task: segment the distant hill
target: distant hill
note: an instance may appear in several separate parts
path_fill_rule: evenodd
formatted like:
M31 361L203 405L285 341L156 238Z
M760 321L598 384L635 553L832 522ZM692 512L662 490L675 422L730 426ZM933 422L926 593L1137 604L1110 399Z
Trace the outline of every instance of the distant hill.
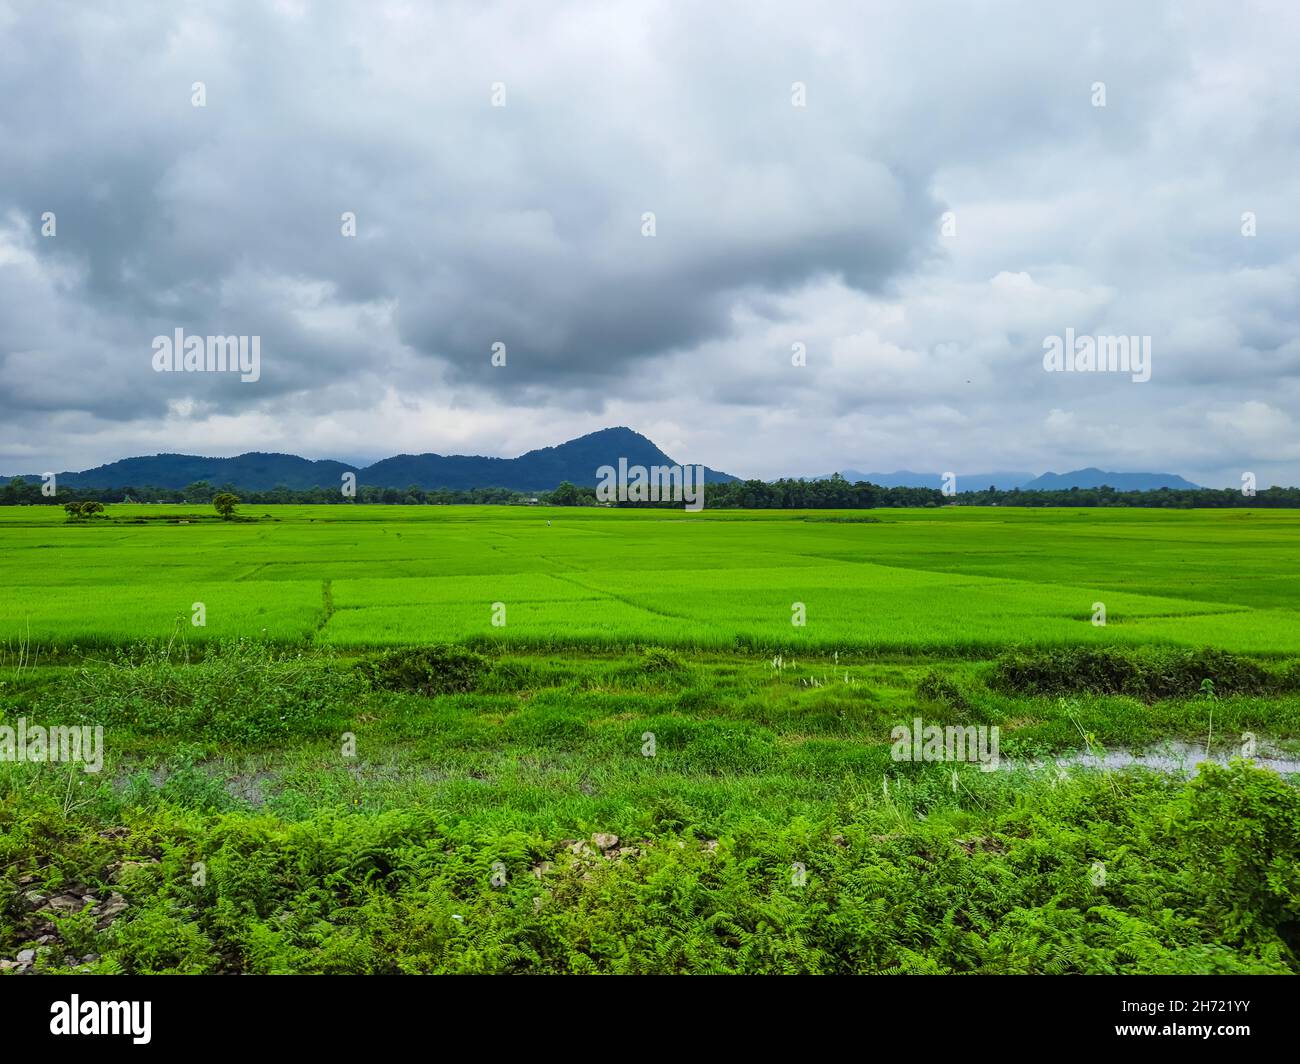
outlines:
M957 492L984 490L991 485L1000 490L1068 490L1074 487L1082 489L1109 486L1119 491L1155 490L1164 487L1175 489L1195 489L1197 485L1177 475L1161 473L1116 473L1091 467L1061 474L1047 472L1039 477L1025 472L1006 472L957 474ZM938 473L921 473L905 470L892 473L876 473L845 469L840 473L849 482L865 481L884 487L913 487L942 488L942 475Z
M942 475L938 473L920 473L904 470L892 473L868 472L846 469L841 471L841 476L852 483L864 481L883 487L921 487L939 489L943 486ZM957 491L986 489L991 485L1001 490L1008 490L1022 486L1035 476L1031 472L992 472L994 473L957 474Z
M596 469L605 464L617 466L619 457L626 458L628 465L674 465L678 463L645 436L625 427L601 430L556 446L531 451L515 459L476 456L400 455L379 461L365 469L364 482L375 485L403 487L413 484L428 488L470 489L477 487L504 487L522 491L550 490L565 479L579 486L593 486L597 483ZM705 483L729 482L737 478L705 467Z
M513 459L476 455L402 454L363 467L332 460L311 460L289 454L252 452L227 459L178 454L163 454L128 458L83 471L58 473L58 483L69 488L120 489L125 487L179 489L198 481L252 491L268 491L280 485L295 490L339 486L343 473L354 472L360 484L401 489L414 485L426 490L444 489L503 488L524 492L548 491L566 480L580 486L595 486L598 467L626 458L628 465L676 465L675 461L644 435L622 426L603 429L552 447L533 450ZM982 490L992 485L1001 490L1062 490L1108 486L1120 491L1197 488L1179 475L1160 473L1117 473L1088 468L1060 474L1050 472L1036 477L1028 472L957 473L958 492ZM942 488L942 474L904 470L888 473L843 469L840 474L851 483L866 481L884 487ZM737 477L705 467L706 483L733 482ZM27 473L24 478L38 483L41 476Z
M57 483L65 487L99 489L137 487L182 488L199 480L215 485L232 484L247 490L268 490L278 485L298 490L319 486L337 486L344 472L357 471L357 467L331 460L313 461L287 454L253 452L232 458L212 458L179 454L164 454L124 459L81 472L65 472L57 474Z
M287 454L253 452L231 458L209 458L175 453L124 459L84 471L57 473L57 483L70 488L150 487L180 489L200 480L216 486L229 484L248 491L266 491L281 485L296 490L318 487L339 487L343 473L354 472L359 483L385 488L464 489L495 487L527 492L549 490L566 480L580 486L595 486L600 465L617 465L620 457L630 465L671 465L678 464L646 437L626 427L607 428L555 446L532 451L513 459L479 456L425 454L393 456L363 467L330 460L314 461ZM705 483L731 482L737 478L705 467ZM40 476L28 474L25 479L40 481Z
M1094 467L1090 467L1062 474L1048 472L1022 485L1022 490L1067 490L1074 487L1083 489L1108 486L1118 491L1133 491L1156 490L1161 488L1182 489L1195 489L1199 486L1175 474L1159 473L1124 473L1103 471Z

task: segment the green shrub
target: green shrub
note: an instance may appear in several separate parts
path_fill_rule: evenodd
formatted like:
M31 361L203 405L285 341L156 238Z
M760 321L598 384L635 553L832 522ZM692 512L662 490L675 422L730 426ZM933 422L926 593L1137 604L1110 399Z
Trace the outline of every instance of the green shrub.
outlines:
M1202 691L1207 678L1218 695L1273 693L1283 689L1287 681L1255 661L1218 649L1087 647L1072 647L1049 650L1014 650L1003 655L996 661L990 682L993 688L1007 693L1051 696L1083 693L1130 696L1148 701L1169 698L1192 698Z
M397 649L362 662L358 668L375 688L427 696L469 692L477 689L492 668L489 659L476 652L452 644Z
M199 924L186 916L166 911L171 907L159 904L127 920L119 920L109 933L114 959L122 962L123 970L130 974L204 974L219 970L219 959Z
M970 711L970 702L954 683L936 670L931 669L916 686L916 695L920 700L945 706L959 712Z
M650 675L677 674L685 671L687 666L678 653L668 648L657 646L642 647L641 656L636 668L643 674Z
M1188 855L1187 867L1225 935L1235 942L1258 943L1278 935L1293 953L1300 955L1300 792L1276 774L1237 763L1232 769L1206 764L1184 792L1182 814L1174 821L1176 836Z

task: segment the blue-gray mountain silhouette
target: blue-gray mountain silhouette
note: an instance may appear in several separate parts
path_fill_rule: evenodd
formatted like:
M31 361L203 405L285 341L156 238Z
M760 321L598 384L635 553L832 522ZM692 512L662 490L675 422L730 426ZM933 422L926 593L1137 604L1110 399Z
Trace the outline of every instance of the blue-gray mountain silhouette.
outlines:
M1092 489L1108 486L1118 491L1140 491L1164 488L1179 489L1195 489L1197 485L1175 474L1138 472L1110 472L1091 467L1061 474L1049 472L1037 477L1027 472L957 473L956 490L960 492L985 490L992 485L1000 490L1067 490L1071 488ZM939 489L943 487L942 475L938 473L921 473L905 470L890 473L868 472L845 469L839 474L852 483L863 481L886 487L919 487Z
M1022 485L1023 490L1066 490L1076 487L1081 489L1108 486L1119 491L1135 491L1156 490L1161 488L1180 489L1195 489L1199 486L1178 475L1166 473L1135 472L1129 473L1105 471L1091 467L1062 474L1047 472Z
M414 485L427 490L445 489L502 488L525 492L550 490L565 480L580 486L595 486L600 465L617 466L621 457L631 466L673 465L677 463L643 435L623 426L600 430L553 447L530 451L516 458L436 454L396 455L363 467L331 460L314 461L288 454L253 452L230 458L211 458L177 453L127 458L84 471L57 473L57 484L70 488L123 488L128 486L179 489L198 481L252 491L268 491L280 485L297 491L317 487L338 488L344 473L355 472L359 484L401 489ZM737 478L705 467L705 483L728 482ZM27 475L26 479L39 480L39 476Z
M920 487L938 489L944 487L941 473L921 473L905 470L890 473L876 472L863 472L852 469L844 469L839 474L851 483L863 481L887 488L902 487ZM993 485L1001 491L1023 486L1035 476L1031 472L1004 472L957 474L957 491L984 490ZM828 479L829 475L815 479Z

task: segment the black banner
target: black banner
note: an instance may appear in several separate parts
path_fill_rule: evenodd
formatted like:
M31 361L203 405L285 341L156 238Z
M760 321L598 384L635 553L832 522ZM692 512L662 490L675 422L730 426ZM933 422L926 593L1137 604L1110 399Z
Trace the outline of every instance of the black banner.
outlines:
M432 979L379 977L7 977L0 992L8 1046L92 1049L111 1042L133 1052L286 1048L337 1052L353 1048L372 1050L399 1029L411 1037L439 1030L437 1044L471 1035L486 1039L484 1046L526 1038L532 1029L540 1047L561 1029L602 1042L616 1032L700 1034L718 1041L757 1033L797 1048L840 1039L915 1038L918 1046L986 1047L1040 1037L1073 1051L1114 1044L1228 1052L1243 1048L1283 1047L1294 1033L1295 985L1279 977L868 977L825 980L696 977L689 988L658 978L635 981L534 978L443 977Z

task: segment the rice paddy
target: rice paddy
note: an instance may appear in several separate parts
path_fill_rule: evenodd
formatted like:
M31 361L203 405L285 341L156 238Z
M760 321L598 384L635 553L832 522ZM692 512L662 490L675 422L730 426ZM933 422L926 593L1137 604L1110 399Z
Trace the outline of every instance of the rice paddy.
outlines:
M1025 510L958 508L878 511L878 522L827 521L824 514L496 507L258 507L252 523L180 523L194 507L115 506L110 521L68 524L55 507L0 508L0 641L92 645L171 635L180 626L188 639L262 638L352 648L409 643L474 640L528 646L618 646L650 642L681 647L977 653L1010 643L1171 643L1278 656L1300 652L1300 516L1291 511ZM193 625L195 602L204 604L203 626Z

